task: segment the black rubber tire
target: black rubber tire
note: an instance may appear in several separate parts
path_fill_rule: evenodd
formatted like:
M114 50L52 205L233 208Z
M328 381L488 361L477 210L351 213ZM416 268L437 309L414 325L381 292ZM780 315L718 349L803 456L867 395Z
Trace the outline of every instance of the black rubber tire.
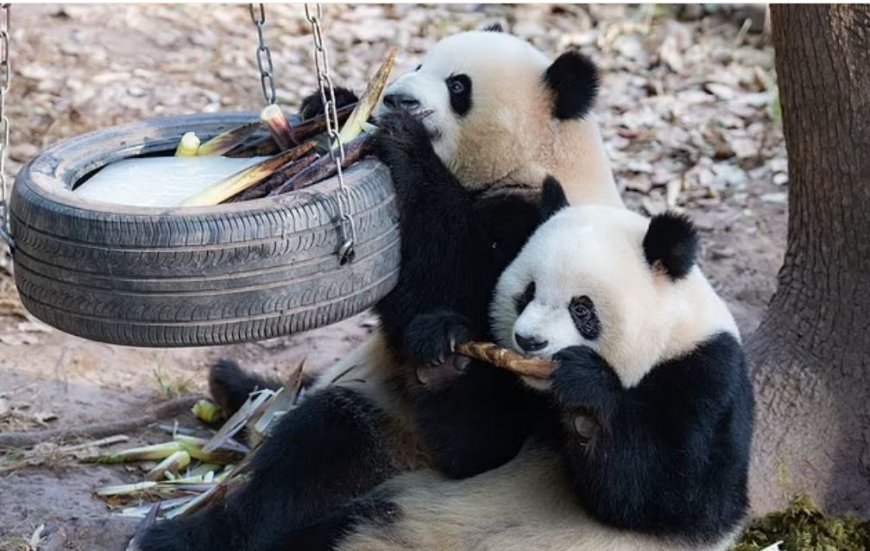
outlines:
M341 267L337 253L340 243L336 182L334 178L301 191L274 198L208 207L166 209L131 207L81 200L71 191L74 185L102 166L123 158L172 151L185 131L193 131L205 139L232 126L258 118L256 113L187 116L156 120L107 129L58 143L38 156L19 172L10 202L11 231L17 244L13 253L16 283L24 306L39 319L66 332L93 340L124 345L156 347L200 346L253 341L304 331L339 321L368 308L394 288L399 268L398 214L387 168L371 158L344 172L349 193L349 211L356 225L356 259Z

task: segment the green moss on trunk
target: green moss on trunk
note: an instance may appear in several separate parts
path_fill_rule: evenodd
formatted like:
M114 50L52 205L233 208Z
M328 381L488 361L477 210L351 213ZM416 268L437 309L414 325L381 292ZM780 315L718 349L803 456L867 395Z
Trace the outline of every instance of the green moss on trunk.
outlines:
M751 522L739 543L734 547L732 551L760 551L778 542L782 551L863 551L870 550L870 523L853 518L831 518L821 512L808 496L798 496L787 509L775 512Z

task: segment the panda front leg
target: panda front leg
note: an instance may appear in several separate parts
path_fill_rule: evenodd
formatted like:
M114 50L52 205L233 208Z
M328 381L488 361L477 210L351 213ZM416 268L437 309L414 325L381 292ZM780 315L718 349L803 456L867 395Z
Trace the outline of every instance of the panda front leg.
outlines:
M473 194L466 190L437 154L428 131L422 121L416 116L404 111L394 111L379 116L375 121L378 131L374 134L372 142L376 155L390 168L392 179L404 213L409 208L418 214L425 212L438 213L450 220L458 220L458 215L472 211ZM420 205L415 202L425 198L432 204ZM459 211L444 210L441 206L452 206ZM471 224L473 220L469 219L464 223Z
M560 365L553 375L551 388L555 407L562 426L555 441L572 475L573 486L583 507L592 515L612 526L630 529L643 529L650 519L650 497L660 498L651 490L660 476L661 454L657 453L660 449L650 437L647 423L657 412L640 407L633 419L626 422L630 405L618 376L604 358L588 346L571 346L552 356Z
M539 217L536 206L520 200L492 203L493 210L481 214L478 196L465 188L437 156L425 125L409 113L396 112L380 117L374 141L376 153L390 169L400 208L403 262L397 287L376 306L388 345L409 361L409 371L403 375L410 392L415 424L441 472L453 478L464 478L503 464L518 452L534 421L527 414L527 395L514 376L480 362L469 362L453 353L456 345L467 340L489 340L488 299L507 260L494 247L491 233L485 223L501 216L511 217L516 231L530 234Z
M734 339L721 338L701 349L653 368L637 385L625 388L608 362L587 346L570 347L553 356L561 365L553 375L552 391L564 425L561 451L573 478L575 491L585 510L609 526L649 533L713 540L732 530L744 512L748 447L741 412L734 409L743 401L751 399L751 386L739 378L742 353Z
M319 519L353 498L364 494L400 471L385 432L387 415L365 397L346 388L331 386L312 394L298 407L282 417L271 434L253 456L248 480L236 491L228 495L224 503L206 509L188 518L160 522L147 533L141 545L142 551L201 551L230 548L235 551L285 550L288 536L296 528Z
M500 466L514 457L536 423L533 396L525 390L513 374L456 354L456 346L469 341L471 337L484 338L482 333L474 333L467 318L448 308L416 316L409 325L405 334L405 350L416 369L416 376L409 383L415 425L441 473L455 479L467 478Z
M307 120L320 115L324 114L324 105L319 91L311 94L302 99L300 110L300 115L303 120ZM333 91L336 103L336 109L341 109L358 101L358 97L351 90L338 86L334 86Z

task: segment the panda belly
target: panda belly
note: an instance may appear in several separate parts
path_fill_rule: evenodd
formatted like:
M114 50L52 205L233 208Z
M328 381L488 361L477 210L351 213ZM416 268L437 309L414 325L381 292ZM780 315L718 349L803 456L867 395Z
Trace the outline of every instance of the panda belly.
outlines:
M393 521L356 519L352 529L335 547L336 551L531 551L724 551L736 540L737 530L711 542L691 542L629 532L608 527L588 516L578 504L572 490L569 476L556 453L540 447L527 448L513 461L495 470L464 480L449 480L432 471L419 471L403 475L384 484L381 488L388 495L395 514Z

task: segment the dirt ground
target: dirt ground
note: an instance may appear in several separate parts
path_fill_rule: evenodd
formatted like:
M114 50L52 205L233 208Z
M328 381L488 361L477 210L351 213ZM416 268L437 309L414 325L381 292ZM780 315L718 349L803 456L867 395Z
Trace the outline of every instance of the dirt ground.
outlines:
M397 72L416 66L419 55L444 35L498 21L552 55L569 46L579 47L600 63L604 77L598 111L608 149L630 207L649 214L670 206L688 211L703 232L703 268L732 307L744 333L753 330L773 292L785 242L787 174L783 139L775 113L777 108L773 56L756 13L732 10L706 14L697 5L681 13L670 7L453 5L449 6L325 6L334 79L359 91L393 39L404 47ZM12 123L11 171L15 171L47 144L90 130L149 117L186 113L259 109L262 101L255 69L256 35L245 6L191 5L15 5L12 14L12 52L14 77L7 105ZM256 369L284 374L305 357L310 368L321 368L340 357L369 332L373 321L369 313L305 334L258 343L202 349L158 350L117 347L86 341L49 328L28 317L18 302L5 258L0 271L0 432L73 426L135 415L154 403L181 394L204 392L206 367L219 356L231 356ZM104 503L91 496L96 486L141 480L135 469L88 466L46 458L45 464L3 470L16 455L0 456L0 550L23 549L39 525L65 531L56 548L123 550L136 522L110 516ZM309 33L301 5L267 6L267 34L275 64L280 100L293 107L314 85ZM130 436L135 441L156 442L166 438L154 429ZM193 419L184 415L178 421L192 426Z

